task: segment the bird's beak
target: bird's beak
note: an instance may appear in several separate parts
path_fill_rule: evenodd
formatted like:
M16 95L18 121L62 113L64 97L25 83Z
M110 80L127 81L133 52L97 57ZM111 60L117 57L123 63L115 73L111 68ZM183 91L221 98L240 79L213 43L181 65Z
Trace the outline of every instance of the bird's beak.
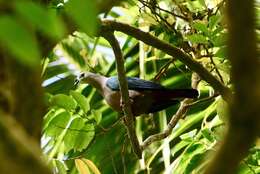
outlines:
M76 80L75 78L74 85L74 86L78 86L79 82L80 84L80 79L78 77Z
M77 86L85 76L85 75L86 74L82 73L78 76L77 77L74 82L74 86Z

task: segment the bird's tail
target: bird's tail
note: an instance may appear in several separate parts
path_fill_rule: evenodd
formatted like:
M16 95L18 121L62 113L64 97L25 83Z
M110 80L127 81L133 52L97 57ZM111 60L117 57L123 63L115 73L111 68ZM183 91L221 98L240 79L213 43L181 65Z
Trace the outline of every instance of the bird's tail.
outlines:
M197 90L195 89L166 89L164 90L158 93L161 93L157 95L159 95L159 97L166 98L170 98L174 99L181 98L197 98L199 94Z

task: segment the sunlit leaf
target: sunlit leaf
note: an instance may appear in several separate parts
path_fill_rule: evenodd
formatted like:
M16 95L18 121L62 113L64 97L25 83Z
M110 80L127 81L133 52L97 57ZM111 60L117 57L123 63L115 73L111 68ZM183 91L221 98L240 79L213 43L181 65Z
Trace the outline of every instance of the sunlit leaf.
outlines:
M77 169L80 174L90 174L90 172L88 166L85 162L80 159L75 159L75 164Z
M179 173L190 173L192 167L192 170L196 165L193 164L196 163L197 163L197 158L196 160L193 158L196 157L199 154L203 154L206 150L206 146L198 142L199 143L193 143L188 146L179 158L180 158L179 164L176 166L174 167L177 167L173 169L174 172ZM194 162L193 159L195 160L195 161ZM201 161L201 158L200 159Z
M187 40L193 43L198 43L207 44L208 42L207 38L203 35L199 34L192 34L194 35L190 35L186 36Z
M201 22L195 22L193 25L193 27L197 30L202 32L206 34L208 33L208 30L207 25Z
M13 55L16 60L22 64L26 66L32 67L36 65L39 65L40 61L40 52L36 41L34 37L34 34L28 30L22 25L14 18L9 16L0 16L0 43L2 47L8 49L8 50L12 56Z
M101 173L94 163L90 160L86 159L83 158L82 161L84 161L85 164L88 165L89 169L95 174L101 174Z
M65 128L66 130L66 128L69 123L70 118L70 114L68 112L64 111L56 115L49 121L48 125L45 129L45 134L49 136L56 137L58 137Z
M221 58L226 58L227 54L227 47L225 46L221 47L220 47L217 52L216 52L214 56Z
M201 131L202 135L208 140L211 142L214 142L215 139L214 138L211 131L209 130L211 129L206 128L202 130Z
M55 165L57 166L59 173L60 174L67 174L67 169L65 164L58 160L55 160Z
M63 94L58 94L54 96L53 96L51 100L51 104L55 106L57 106L61 108L63 108L69 111L75 109L77 104L75 100L71 97Z
M95 134L94 127L95 126L91 123L85 123L85 121L83 118L79 118L80 117L73 119L73 120L68 128L68 130L64 138L64 142L66 147L66 150L65 151L67 152L72 149L74 149L78 151L80 151L86 148L92 140Z
M95 120L98 125L102 119L102 113L100 111L96 110L91 110L92 115L93 115Z
M207 8L207 6L205 2L205 0L198 0L200 4L206 8Z
M228 43L226 43L227 39L227 34L225 33L220 33L219 35L212 37L211 38L212 43L213 41L214 46L224 46Z
M209 21L209 27L210 29L214 29L214 26L215 28L218 23L219 21L220 23L221 17L217 15L212 15L214 16L210 16Z
M86 113L88 112L90 108L89 103L85 96L78 92L74 91L70 91L70 93L77 102L80 107L82 108L85 113Z

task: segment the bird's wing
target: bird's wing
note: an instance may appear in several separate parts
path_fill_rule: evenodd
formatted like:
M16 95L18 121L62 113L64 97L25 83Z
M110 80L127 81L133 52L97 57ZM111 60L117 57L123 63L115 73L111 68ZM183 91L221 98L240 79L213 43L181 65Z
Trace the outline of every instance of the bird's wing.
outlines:
M127 77L128 87L131 90L161 90L166 88L161 85L160 84L145 80L140 79L135 77ZM119 90L119 85L118 78L116 77L111 77L107 79L106 85L112 90Z

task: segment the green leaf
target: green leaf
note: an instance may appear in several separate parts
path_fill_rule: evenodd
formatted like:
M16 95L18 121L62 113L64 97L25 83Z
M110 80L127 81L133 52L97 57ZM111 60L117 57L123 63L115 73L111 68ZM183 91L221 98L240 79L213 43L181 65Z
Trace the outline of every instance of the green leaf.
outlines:
M205 128L202 130L201 131L202 135L208 140L211 142L214 142L215 138L214 140L214 136L213 136L211 131L209 130L211 129Z
M225 46L221 47L220 47L217 52L216 52L214 56L217 57L222 58L226 58L227 56L227 47Z
M65 151L67 152L73 149L80 151L86 148L88 148L87 147L94 137L95 134L94 125L90 123L85 123L84 119L78 117L78 118L73 119L73 120L68 128L68 130L64 138L66 149Z
M18 14L20 16L26 20L46 35L56 40L60 39L64 36L65 32L65 28L63 24L61 19L56 15L56 11L52 9L46 9L42 6L38 4L28 1L16 1L15 6L16 11Z
M179 164L172 170L176 173L182 173L186 174L191 173L190 171L196 166L197 166L198 159L196 159L195 158L193 162L193 160L194 156L196 158L197 155L205 153L207 147L199 142L197 143L193 143L189 145L181 155L176 159L181 161L179 161ZM197 165L194 165L195 164Z
M227 38L227 34L225 33L221 33L215 36L210 38L211 41L213 42L214 46L218 47L219 46L225 46L226 44Z
M49 123L54 117L56 114L55 110L49 110L47 114L45 114L43 122L43 130L44 130L48 127Z
M205 0L198 0L199 3L206 8L207 8L207 6L205 2Z
M32 33L30 32L14 18L9 16L1 16L0 19L0 44L1 44L3 48L7 48L17 61L26 66L31 67L38 65L39 65L40 61L40 54L38 46L36 41Z
M71 89L73 88L73 84L75 80L75 76L73 75L72 75L59 79L58 80L53 82L49 84L44 86L46 91L52 94L57 94L64 93L68 94Z
M229 77L227 78L230 78L229 73L230 75L231 66L230 62L228 60L224 60L224 62L222 63L217 64L217 68L223 72Z
M195 22L193 25L193 27L197 30L202 32L206 34L208 33L208 30L207 25L201 22Z
M183 140L188 140L188 141L193 139L195 136L197 132L197 129L195 129L187 133L181 135L180 138Z
M183 140L178 143L179 144L173 145L175 146L171 149L171 153L173 157L177 152L181 150L185 147L191 143L191 141L189 141Z
M98 125L102 119L102 113L98 110L91 110L92 115L93 115L95 120Z
M220 16L214 15L215 16L211 16L209 19L209 29L211 29L211 30L215 28L213 27L216 27L219 22L220 22L221 18Z
M88 112L90 108L89 103L85 96L78 92L74 91L70 91L70 96L71 94L73 98L77 101L78 105L82 108L85 113L86 113Z
M89 173L97 174L101 174L101 173L97 167L91 160L83 158L79 159L77 159L78 161L75 160L76 164L80 165L79 161L81 161L81 168L79 165L77 168L80 172L80 174ZM88 168L86 172L84 169L86 167ZM84 170L79 170L82 169Z
M97 29L97 10L96 6L95 1L85 0L70 0L66 5L66 10L69 15L80 28L85 32L90 35L94 35Z
M207 37L203 36L205 35L197 34L192 34L194 35L190 35L186 36L187 40L191 42L197 44L195 43L199 44L197 43L207 44L208 42Z
M61 108L63 108L69 111L72 110L74 110L76 108L77 104L75 100L71 97L63 94L58 94L54 96L53 96L51 100L51 104L55 106L57 106Z
M67 125L69 122L70 118L70 114L68 112L64 111L60 113L55 116L49 121L48 125L45 129L45 134L53 137L57 137L61 134L64 129L66 129Z
M88 166L83 160L79 159L75 159L75 165L77 169L79 174L89 174L93 172L90 172L90 170Z
M206 154L203 150L203 152L196 154L193 156L192 157L189 161L188 165L185 167L185 172L183 173L188 174L193 173L192 171L199 166L199 165L205 157L206 155Z
M61 74L66 73L69 71L68 66L64 64L60 64L62 65L48 66L46 69L44 74L43 75L43 79L45 80L56 76L56 77Z
M53 162L55 162L55 166L56 166L59 172L57 173L60 174L67 174L67 168L64 162L63 164L62 162L58 160L54 160Z

